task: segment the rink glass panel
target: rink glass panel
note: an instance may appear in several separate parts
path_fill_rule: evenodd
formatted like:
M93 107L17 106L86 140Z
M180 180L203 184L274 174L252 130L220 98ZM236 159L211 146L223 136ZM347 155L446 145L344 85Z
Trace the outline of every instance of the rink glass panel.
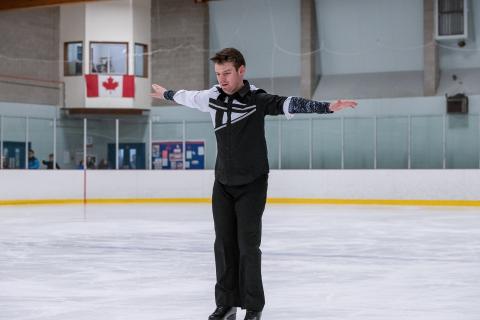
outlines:
M57 155L57 162L61 169L80 169L80 162L83 161L84 153L84 119L57 119L56 123L57 125L56 135L57 137L56 141L57 145L56 149Z
M40 164L40 169L47 169L47 166L42 163L43 160L48 161L49 159L49 154L54 154L54 141L53 137L54 131L54 123L53 119L37 118L28 118L28 127L29 142L31 142L31 148L35 151L35 156L38 160Z
M275 169L404 169L409 167L413 169L458 169L479 168L480 158L479 115L435 115L348 117L313 115L296 117L290 120L278 117L266 117L265 130L270 168ZM101 160L107 159L109 169L115 169L115 153L119 158L119 168L146 169L151 164L150 143L161 141L205 140L205 169L214 169L216 157L216 140L210 121L193 121L159 122L143 120L120 119L118 123L119 129L118 151L116 151L116 119L87 119L86 143L87 157L96 159L94 167L98 168ZM48 159L48 155L56 150L56 161L62 169L77 169L84 156L84 119L64 118L55 120L51 118L3 116L2 129L4 168L25 168L27 141L40 162ZM137 160L140 151L142 165L125 165L125 157ZM133 146L137 153L129 154ZM47 167L41 164L42 169Z
M265 126L265 134L267 146L268 156L268 160L270 169L279 169L279 149L280 151L279 142L279 133L280 121L281 121L280 117L266 117Z
M119 122L119 140L118 159L119 169L137 170L136 169L142 170L146 169L149 155L149 128L148 121L142 120L125 120L121 119Z
M377 169L408 169L408 148L409 130L408 132L409 121L408 117L378 117L376 120L376 143Z
M116 140L116 123L115 119L88 119L87 124L87 158L91 161L89 165L89 169L115 169L116 165L114 155L109 154L109 146L115 146ZM116 152L114 148L113 153Z
M374 118L344 118L344 169L374 169Z
M26 137L26 123L27 121L25 117L15 117L3 116L3 147L2 154L4 157L4 168L15 169L26 169L25 154L28 151L25 145Z
M341 118L324 118L320 119L312 119L312 169L341 169L342 148L341 135Z
M447 115L446 124L446 169L462 169L479 168L479 119L478 115L456 114Z
M281 123L282 128L281 133L281 169L309 169L310 136L310 128L309 130L310 123L309 119L294 119L286 121L282 120Z
M411 121L411 169L439 169L443 168L443 125L444 117L440 115L438 116L425 115L423 116L412 116Z

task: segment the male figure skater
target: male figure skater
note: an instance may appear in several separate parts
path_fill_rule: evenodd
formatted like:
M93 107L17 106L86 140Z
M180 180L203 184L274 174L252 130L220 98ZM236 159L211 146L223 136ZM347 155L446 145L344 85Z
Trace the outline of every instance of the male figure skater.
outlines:
M245 320L260 320L265 303L261 272L261 253L260 249L263 212L266 204L268 175L269 169L264 127L264 116L284 114L289 119L296 113L329 113L358 105L354 100L338 100L332 103L315 101L297 97L286 97L268 94L263 90L257 88L244 79L246 64L243 55L235 48L225 48L214 55L210 60L214 62L218 84L208 90L197 91L177 90L168 90L156 84L152 85L155 92L150 96L160 99L172 100L178 103L210 114L217 140L217 155L215 169L215 179L212 197L212 206L216 239L214 246L217 281L215 287L216 310L209 316L208 320L235 320L237 306L246 309Z

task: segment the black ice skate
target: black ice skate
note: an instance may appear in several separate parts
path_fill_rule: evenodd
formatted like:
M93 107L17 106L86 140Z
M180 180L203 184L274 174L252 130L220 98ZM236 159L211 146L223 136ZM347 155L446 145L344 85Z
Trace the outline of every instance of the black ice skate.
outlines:
M245 320L260 320L262 312L252 311L248 311L247 309L246 315L244 319Z
M236 307L218 306L214 312L209 316L208 320L235 320L236 318Z

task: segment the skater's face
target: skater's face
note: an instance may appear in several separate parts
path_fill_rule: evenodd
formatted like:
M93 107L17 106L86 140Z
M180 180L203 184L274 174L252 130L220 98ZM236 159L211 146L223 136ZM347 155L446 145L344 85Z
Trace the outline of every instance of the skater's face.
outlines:
M245 66L241 66L236 70L233 62L225 62L221 64L215 63L215 71L218 82L224 92L230 95L240 90L243 86L243 81L245 70Z

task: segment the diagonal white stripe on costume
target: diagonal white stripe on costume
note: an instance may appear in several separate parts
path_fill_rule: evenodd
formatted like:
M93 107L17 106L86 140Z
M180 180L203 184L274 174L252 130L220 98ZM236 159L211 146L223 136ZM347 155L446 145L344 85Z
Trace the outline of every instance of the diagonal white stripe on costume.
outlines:
M252 114L257 110L255 109L253 109L253 110L247 113L246 113L239 114L243 116L237 117L230 122L234 123L237 122L245 118L246 118Z
M232 118L231 122L232 124L240 121L246 118L252 114L257 110L255 109L254 109L247 113L243 113L239 114L242 116L238 116L234 119ZM225 122L220 126L216 128L215 127L215 131L217 131L220 129L225 128L227 124L226 125L226 117L224 114L224 119L223 119ZM232 114L233 116L233 113Z

